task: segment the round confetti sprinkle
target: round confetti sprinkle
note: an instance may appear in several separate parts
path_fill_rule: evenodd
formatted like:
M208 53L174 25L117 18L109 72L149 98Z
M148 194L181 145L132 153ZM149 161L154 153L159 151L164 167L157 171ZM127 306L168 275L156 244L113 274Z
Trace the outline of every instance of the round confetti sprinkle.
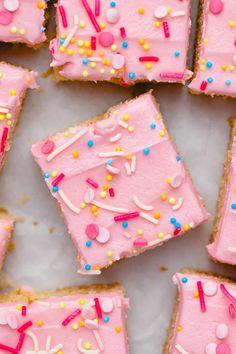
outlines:
M119 54L114 54L112 58L112 64L113 68L118 70L119 69L123 68L125 63L125 59L123 55Z
M99 227L95 224L90 224L88 225L87 226L85 232L88 238L92 240L96 239L99 234Z
M42 146L41 148L41 152L46 155L51 153L54 150L55 144L52 140L48 139Z
M216 350L216 354L231 354L231 350L228 344L226 343L220 343L219 345L218 343Z
M112 33L108 32L102 32L99 37L99 42L102 46L106 48L106 47L110 47L114 42L114 37Z
M229 329L227 325L223 323L219 324L218 324L216 328L216 337L219 339L225 339L227 338L229 333Z
M104 227L100 227L99 229L99 233L96 239L98 243L104 244L108 242L110 238L110 231Z
M108 313L112 312L114 307L113 300L111 298L107 298L105 299L101 302L101 306L102 310L104 313Z
M19 0L4 0L3 5L5 9L11 12L15 12L19 7L20 3L19 5Z
M108 23L114 24L118 23L120 19L120 15L119 11L115 8L114 7L109 9L106 12L106 18Z
M13 14L10 12L6 10L2 10L1 12L0 10L0 24L5 25L7 25L11 23L13 18Z
M205 353L208 354L216 354L216 352L217 344L212 342L210 343L208 343L205 348Z
M165 18L168 14L168 8L165 6L160 6L155 10L154 15L157 19L161 19Z
M217 292L217 286L214 282L208 281L203 284L203 290L205 295L208 296L214 296Z

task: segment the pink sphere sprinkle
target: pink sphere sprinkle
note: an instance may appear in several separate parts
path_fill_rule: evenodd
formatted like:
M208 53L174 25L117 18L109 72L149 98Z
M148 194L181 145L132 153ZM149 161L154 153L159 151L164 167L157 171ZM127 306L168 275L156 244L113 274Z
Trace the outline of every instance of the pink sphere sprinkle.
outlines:
M220 14L223 10L224 5L222 1L223 0L211 0L210 3L209 9L211 13L215 15Z
M55 143L51 140L48 139L43 145L41 148L41 152L46 155L50 153L54 150Z
M100 34L99 39L99 43L104 47L110 47L114 42L114 37L112 33L108 32L104 32Z
M219 354L231 354L231 350L228 344L226 343L220 343L222 344L218 344L216 349L216 353Z
M95 224L88 224L86 228L85 232L88 237L88 238L93 240L96 239L99 233L99 227Z
M10 12L6 10L2 10L1 12L0 10L0 24L5 25L7 25L11 23L13 18L13 14Z

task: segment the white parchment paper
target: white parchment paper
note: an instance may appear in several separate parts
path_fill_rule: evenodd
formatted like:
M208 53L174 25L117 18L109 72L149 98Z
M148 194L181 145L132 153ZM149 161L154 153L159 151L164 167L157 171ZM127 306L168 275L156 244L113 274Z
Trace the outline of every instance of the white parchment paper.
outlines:
M161 105L161 109L170 132L178 146L185 163L192 174L196 187L204 199L209 212L214 216L220 180L222 172L222 165L228 141L229 127L226 118L236 114L236 100L212 99L207 97L190 95L186 88L178 85L156 84L143 84L129 89L106 83L101 84L77 83L54 83L51 76L46 79L39 77L40 91L32 91L28 94L7 163L0 177L0 206L4 206L16 217L23 221L17 223L14 235L15 251L8 255L3 272L14 287L19 284L41 289L53 289L70 285L98 282L104 283L118 281L124 285L131 300L131 308L128 319L128 325L130 340L130 353L135 354L160 354L166 337L166 333L175 299L175 287L171 282L172 275L183 267L199 268L228 276L234 276L236 270L232 267L213 264L207 257L205 246L208 242L212 228L212 221L185 236L176 238L163 246L128 260L121 261L104 271L101 276L90 277L77 275L76 253L63 222L56 210L54 202L31 156L30 149L32 143L48 135L103 112L112 105L152 88ZM22 46L16 47L0 44L0 59L16 64L28 67L39 72L39 76L49 68L50 56L46 47L36 51ZM197 0L193 2L192 17L196 17ZM192 40L194 36L195 19L193 23ZM160 271L161 266L168 269L164 272Z

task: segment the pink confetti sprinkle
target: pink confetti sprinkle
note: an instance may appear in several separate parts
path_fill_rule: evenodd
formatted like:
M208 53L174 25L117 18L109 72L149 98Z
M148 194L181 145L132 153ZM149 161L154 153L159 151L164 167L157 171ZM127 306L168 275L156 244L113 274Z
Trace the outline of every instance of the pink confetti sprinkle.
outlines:
M102 316L102 311L99 300L98 298L94 298L95 306L98 318L98 319L102 319L103 315Z
M76 309L73 313L68 316L62 323L63 326L67 326L72 320L81 314L81 310L80 309Z
M27 308L26 306L22 306L22 312L21 310L22 316L26 316Z
M205 90L207 86L207 81L203 80L205 81L202 81L200 88L201 91L205 91Z
M126 31L124 27L121 27L120 29L120 33L122 38L126 38Z
M19 351L20 351L23 345L26 335L25 333L21 333L20 336L18 343L16 347L16 350Z
M95 16L98 16L96 17L100 16L100 0L95 0Z
M231 354L231 350L228 344L226 343L221 343L217 345L216 350L216 354Z
M18 354L18 350L14 348L12 348L3 344L0 343L0 349L1 349L14 354Z
M64 7L65 6L59 5L59 10L61 17L64 28L67 28L68 26L67 18L66 15Z
M5 25L7 25L11 23L13 19L13 13L9 11L5 10L1 10L3 11L0 11L0 24Z
M129 213L121 215L115 216L114 219L116 221L121 221L130 219L135 218L139 216L139 212L132 212L130 213Z
M62 172L60 175L59 173L59 176L52 181L52 186L54 187L58 185L65 176Z
M202 312L206 312L206 307L204 295L202 283L201 281L198 281L197 284L198 291L200 303L201 310Z
M229 313L231 318L234 319L236 316L236 310L233 304L230 304L229 307Z
M176 228L174 231L174 236L176 236L181 232L181 228Z
M54 150L55 144L52 140L48 139L42 146L41 148L41 152L46 155L50 153Z
M3 154L5 150L5 147L8 135L9 129L10 128L4 127L2 135L0 150L0 154Z
M210 0L210 2L209 9L212 14L216 15L222 12L223 10L224 5L222 1L223 0Z
M171 73L165 72L167 73L160 73L160 75L158 75L162 78L171 79L183 79L185 74L183 73Z
M133 242L133 246L139 248L140 248L144 247L148 245L148 242L144 239L140 239L142 238L138 239Z
M88 224L86 227L86 228L85 232L88 238L92 240L96 239L98 237L99 233L99 227L95 224Z
M229 293L224 284L220 284L220 288L223 294L235 305L236 305L236 299Z
M85 181L92 186L97 189L99 186L95 181L90 178L89 178Z
M163 27L164 33L166 38L169 38L170 37L169 26L167 21L164 21L163 23Z
M17 331L20 333L22 333L26 330L33 325L32 321L29 321L27 322L20 327L19 327Z
M154 56L142 56L144 57L139 57L139 61L142 62L148 62L146 61L151 62L158 62L159 60L159 58Z
M110 197L115 197L114 189L113 188L109 188L109 193Z
M91 22L93 25L97 33L101 32L101 30L92 11L87 1L88 0L81 0L84 7L89 17Z
M96 37L92 36L91 39L91 48L92 50L96 50Z

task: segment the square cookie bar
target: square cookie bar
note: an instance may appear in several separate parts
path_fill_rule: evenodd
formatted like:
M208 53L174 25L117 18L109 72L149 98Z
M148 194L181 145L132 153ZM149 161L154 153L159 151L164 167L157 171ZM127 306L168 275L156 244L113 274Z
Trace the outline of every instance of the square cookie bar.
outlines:
M194 78L189 87L192 93L202 93L214 96L215 95L219 95L236 97L236 83L235 76L236 54L236 37L235 33L236 17L236 4L235 0L229 0L225 1L221 0L200 0L199 28L196 46L195 61L195 69Z
M56 38L52 40L50 46L53 59L52 65L56 70L57 78L67 80L106 81L111 81L125 85L133 84L138 81L175 82L183 83L193 75L186 67L188 46L189 46L189 34L191 25L190 16L190 0L179 1L173 0L138 0L123 1L99 0L59 0L57 4L57 33Z
M10 151L10 147L12 142L13 134L17 124L19 115L22 108L23 102L26 92L28 88L36 88L37 86L35 79L36 75L37 74L32 71L1 62L0 63L0 171L5 161L6 152Z
M236 325L235 319L236 311L236 283L211 275L187 270L182 273L178 273L172 278L178 289L177 302L169 332L169 337L164 350L164 354L231 354L235 353L236 343L235 335Z
M41 43L46 40L45 29L45 11L47 7L47 1L31 0L2 0L0 3L0 41L13 43L14 42L20 43L24 43L30 46L35 46Z
M159 107L156 103L152 95L148 93L112 108L105 114L96 118L68 129L34 145L32 149L33 156L41 169L46 183L58 203L77 250L81 266L80 273L100 273L100 269L109 265L122 258L134 256L177 236L207 220L208 216L201 199L194 188L192 182L172 141L169 136L161 116Z
M213 231L212 238L213 239L211 244L207 246L208 253L213 259L223 263L226 263L236 265L236 230L235 232L236 222L235 216L236 210L236 122L233 118L231 121L231 135L228 150L225 158L223 178L222 181L219 197L217 214Z
M128 354L128 342L126 328L126 310L129 305L128 299L125 298L123 290L119 285L107 286L97 286L70 288L51 293L33 294L8 294L0 296L0 351L16 354L40 354L82 353L85 354Z
M11 238L11 236L14 224L13 218L11 217L5 209L0 208L0 269L2 268L3 264L8 248Z

